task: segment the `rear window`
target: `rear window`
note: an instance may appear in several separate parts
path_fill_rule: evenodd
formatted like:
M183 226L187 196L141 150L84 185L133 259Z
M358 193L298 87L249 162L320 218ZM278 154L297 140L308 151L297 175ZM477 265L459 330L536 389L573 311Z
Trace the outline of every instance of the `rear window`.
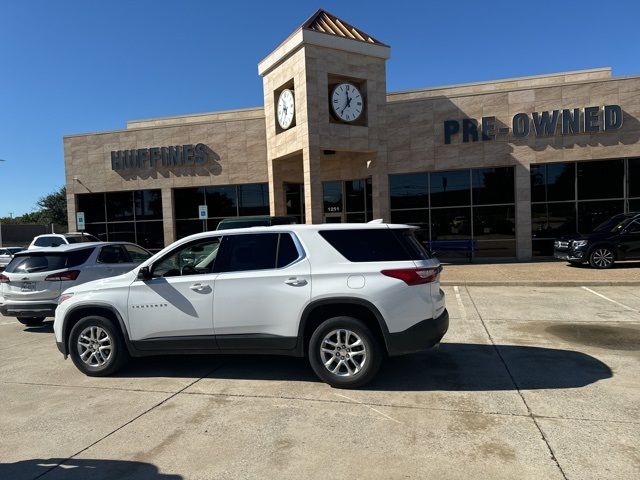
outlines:
M326 230L320 231L320 235L334 248L350 262L402 261L423 260L430 258L426 251L415 238L412 229L385 229Z
M10 262L5 271L8 273L33 273L50 271L76 267L86 262L93 251L94 247L70 252L52 253L35 253L27 255L18 255Z
M66 236L66 238L69 244L74 244L88 242L95 242L99 241L97 238L93 236L88 234L83 234L85 235L70 235Z
M34 246L43 247L59 246L65 244L64 240L62 238L58 237L41 237L35 240Z

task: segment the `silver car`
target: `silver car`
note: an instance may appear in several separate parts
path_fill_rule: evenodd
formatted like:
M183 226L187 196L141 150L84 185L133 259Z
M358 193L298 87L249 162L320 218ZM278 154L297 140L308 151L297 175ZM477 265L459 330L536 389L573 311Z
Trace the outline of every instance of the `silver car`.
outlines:
M0 276L0 312L3 316L16 317L22 324L30 326L41 324L46 317L53 316L60 296L64 290L83 283L128 272L151 256L150 252L134 244L123 242L92 242L28 250L17 253Z
M20 251L25 249L21 247L0 247L0 272L4 269L12 259L15 254Z

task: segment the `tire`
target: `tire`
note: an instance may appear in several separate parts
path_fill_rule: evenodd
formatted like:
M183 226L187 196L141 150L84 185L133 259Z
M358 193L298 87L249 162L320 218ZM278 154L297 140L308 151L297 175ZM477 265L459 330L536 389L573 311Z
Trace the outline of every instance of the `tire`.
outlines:
M18 317L17 320L24 325L29 327L40 326L42 325L46 317Z
M589 263L592 268L600 269L604 269L611 268L615 261L615 257L613 252L610 248L603 246L597 246L592 249L589 255Z
M308 356L312 368L320 379L335 388L356 388L364 385L371 381L379 370L381 364L383 353L377 340L370 329L361 321L352 317L342 316L328 319L319 325L313 333L309 342ZM329 368L336 369L335 373L330 372ZM330 362L329 367L325 366L325 362ZM344 345L344 349L338 348Z
M124 340L120 331L109 319L99 316L87 316L76 323L70 332L68 349L73 362L80 371L89 376L108 376L120 369L130 358ZM82 341L79 345L79 340L82 335ZM103 348L108 346L111 348Z

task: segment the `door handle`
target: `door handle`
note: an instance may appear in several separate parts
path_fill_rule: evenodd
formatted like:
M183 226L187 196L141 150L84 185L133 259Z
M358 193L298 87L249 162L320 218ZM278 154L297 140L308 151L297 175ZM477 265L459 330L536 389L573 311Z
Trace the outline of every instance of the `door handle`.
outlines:
M291 277L293 278L286 279L284 283L291 286L303 286L307 284L307 282L305 279L301 279L295 278Z
M207 286L199 283L195 283L197 284L192 284L189 288L194 291L201 292L208 288Z

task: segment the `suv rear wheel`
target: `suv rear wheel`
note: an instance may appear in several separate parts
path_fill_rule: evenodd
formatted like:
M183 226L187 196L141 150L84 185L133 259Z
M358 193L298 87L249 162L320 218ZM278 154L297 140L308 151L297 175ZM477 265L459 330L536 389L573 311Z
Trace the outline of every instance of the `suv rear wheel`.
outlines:
M362 386L371 381L381 366L382 352L376 339L370 329L360 320L350 317L343 316L329 319L318 326L311 337L309 344L309 361L314 371L319 378L333 387L340 388L354 388Z
M46 317L18 317L17 320L24 325L29 327L34 326L41 326L44 321Z
M615 260L613 251L607 247L595 247L591 252L589 256L589 261L590 265L594 268L603 269L609 268L613 266Z
M115 372L125 364L128 359L128 353L121 334L109 319L99 316L88 316L76 323L71 331L69 339L69 352L76 367L88 376L106 376Z

